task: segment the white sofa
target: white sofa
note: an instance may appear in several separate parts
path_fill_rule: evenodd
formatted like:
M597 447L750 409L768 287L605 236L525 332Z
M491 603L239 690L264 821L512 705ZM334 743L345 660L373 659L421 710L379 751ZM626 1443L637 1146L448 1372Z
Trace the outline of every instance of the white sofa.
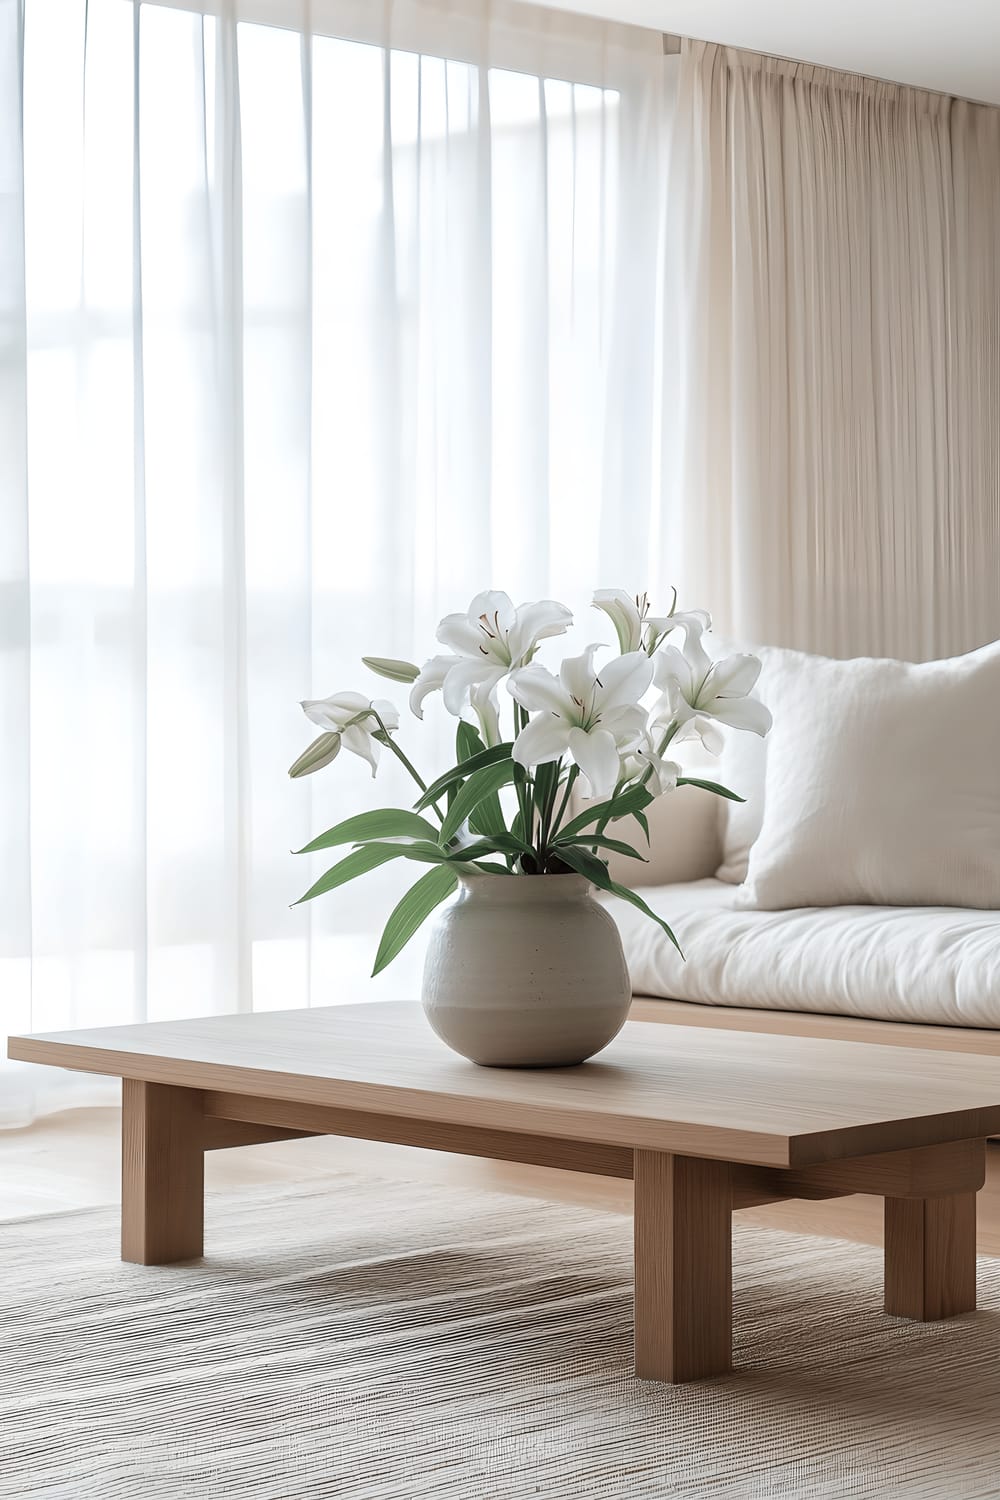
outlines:
M1000 912L942 907L821 907L782 911L739 910L734 905L737 887L714 878L721 858L721 799L687 786L653 804L649 810L651 839L648 865L615 857L613 874L636 890L671 924L686 955L683 961L657 925L630 906L613 899L608 903L620 927L632 977L636 1018L761 1031L776 1031L1000 1054ZM639 829L622 823L615 833L641 848Z

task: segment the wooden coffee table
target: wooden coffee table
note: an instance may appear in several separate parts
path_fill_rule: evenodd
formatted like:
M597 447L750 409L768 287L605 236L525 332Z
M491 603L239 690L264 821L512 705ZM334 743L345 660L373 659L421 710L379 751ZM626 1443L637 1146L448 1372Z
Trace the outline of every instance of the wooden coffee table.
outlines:
M10 1038L10 1057L123 1078L123 1259L159 1265L203 1255L203 1151L317 1133L370 1139L624 1178L635 1181L635 1369L646 1379L680 1381L721 1374L731 1368L731 1210L779 1199L873 1193L885 1198L885 1310L897 1316L930 1321L975 1309L975 1195L985 1179L985 1137L1000 1131L999 1060L852 1043L632 1022L597 1059L580 1067L539 1071L482 1070L449 1053L430 1031L416 1004L374 1003L319 1009L219 1017Z

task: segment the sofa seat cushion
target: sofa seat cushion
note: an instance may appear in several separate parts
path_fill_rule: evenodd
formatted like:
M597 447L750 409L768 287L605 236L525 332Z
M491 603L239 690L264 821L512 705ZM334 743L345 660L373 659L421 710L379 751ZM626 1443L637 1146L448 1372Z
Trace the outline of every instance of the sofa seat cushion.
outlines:
M736 908L737 887L714 878L691 883L641 888L645 901L671 925L687 958L682 960L662 930L636 909L612 897L607 901L621 932L635 994L727 1006L839 1014L874 1019L1000 1028L1000 912L949 907L846 906L769 911Z

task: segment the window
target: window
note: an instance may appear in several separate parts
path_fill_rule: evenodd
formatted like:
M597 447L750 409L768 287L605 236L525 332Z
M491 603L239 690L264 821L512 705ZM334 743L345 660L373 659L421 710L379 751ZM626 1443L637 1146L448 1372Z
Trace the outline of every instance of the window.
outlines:
M27 458L7 458L1 557L17 608L3 626L5 717L0 759L21 811L4 825L3 962L20 1002L17 1027L331 1001L366 979L378 934L402 876L375 876L334 900L290 912L310 873L287 854L365 795L360 762L292 786L283 774L309 737L294 700L364 684L363 651L423 659L440 616L486 585L585 602L592 585L655 581L657 197L647 183L660 39L516 6L493 22L465 6L400 4L388 36L363 32L375 7L317 3L310 36L243 8L236 22L178 7L104 0L25 0L23 123L23 280L9 257L0 307L21 301L26 354L11 333L4 354L27 402ZM431 710L422 742L433 752L455 728ZM386 766L370 804L410 797ZM380 982L383 993L412 985L418 956ZM634 519L626 535L615 519L624 494Z

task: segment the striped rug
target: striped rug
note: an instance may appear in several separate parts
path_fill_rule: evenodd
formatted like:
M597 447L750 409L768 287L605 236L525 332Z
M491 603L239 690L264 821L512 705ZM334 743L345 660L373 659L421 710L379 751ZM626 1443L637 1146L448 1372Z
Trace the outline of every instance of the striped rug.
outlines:
M524 1199L340 1176L320 1185L209 1198L207 1261L147 1270L117 1261L117 1212L92 1210L0 1225L0 1495L30 1496L253 1500L410 1500L499 1500L661 1497L913 1497L952 1500L1000 1496L1000 1261L980 1262L981 1313L936 1326L911 1325L880 1313L880 1253L866 1247L736 1227L736 1374L676 1389L635 1381L630 1368L630 1221L618 1216Z

